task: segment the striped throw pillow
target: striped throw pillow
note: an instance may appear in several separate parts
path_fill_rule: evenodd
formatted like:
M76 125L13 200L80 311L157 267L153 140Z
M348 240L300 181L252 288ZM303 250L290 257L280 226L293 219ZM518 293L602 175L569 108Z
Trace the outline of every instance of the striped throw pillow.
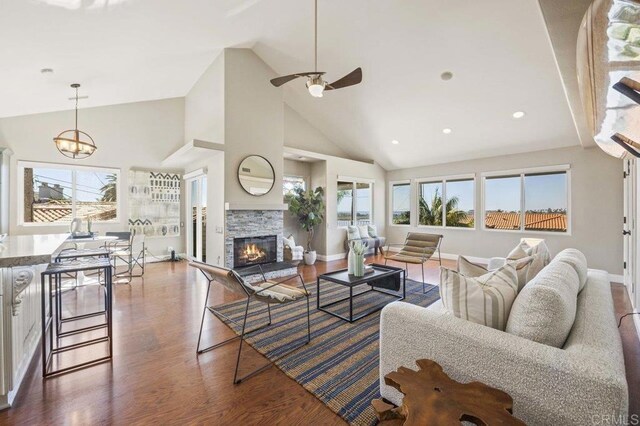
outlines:
M514 264L508 263L496 270L478 277L467 277L453 270L441 267L440 274L440 291L443 304L447 312L459 318L500 330L504 330L513 303L518 293L518 277Z

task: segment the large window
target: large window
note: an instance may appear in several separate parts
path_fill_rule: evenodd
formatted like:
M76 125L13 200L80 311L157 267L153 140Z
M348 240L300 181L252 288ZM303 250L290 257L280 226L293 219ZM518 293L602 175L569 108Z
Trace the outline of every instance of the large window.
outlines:
M419 226L442 226L462 228L474 228L474 218L475 214L474 201L474 178L459 178L418 181L418 210Z
M85 221L90 219L95 222L114 221L118 220L118 192L119 170L111 169L75 166L40 163L19 162L19 172L23 177L23 199L21 200L22 212L21 218L23 223L28 224L38 223L61 224L68 223L75 218L80 218Z
M485 200L484 217L485 229L527 231L568 232L569 182L569 170L538 171L524 172L515 174L495 175L485 177L484 186Z
M341 180L337 182L337 226L358 225L365 225L373 223L373 183L371 182Z
M391 223L395 225L410 225L411 207L411 186L409 182L404 182L400 183L391 183Z

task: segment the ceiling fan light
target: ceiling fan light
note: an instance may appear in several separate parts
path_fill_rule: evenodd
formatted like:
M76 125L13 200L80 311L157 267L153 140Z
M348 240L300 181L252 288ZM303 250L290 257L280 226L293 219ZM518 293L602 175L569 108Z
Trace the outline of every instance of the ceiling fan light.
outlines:
M307 86L310 94L314 97L320 98L323 97L324 85L325 84L314 83Z

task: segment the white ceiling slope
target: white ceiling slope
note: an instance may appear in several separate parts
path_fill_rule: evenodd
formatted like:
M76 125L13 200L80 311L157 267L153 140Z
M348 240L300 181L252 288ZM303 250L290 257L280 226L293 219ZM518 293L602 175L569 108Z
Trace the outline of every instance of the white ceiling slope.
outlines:
M579 142L537 0L448 1L444 0L319 0L319 67L331 82L361 65L365 73L362 85L329 93L323 99L313 99L306 93L302 79L284 87L286 102L353 157L372 158L388 170L450 161L574 145ZM1 0L0 7L0 117L72 108L70 82L83 83L81 93L90 95L80 106L96 106L185 95L222 47L250 47L279 74L312 70L313 60L313 0L51 0ZM439 78L442 71L453 71L455 77L446 83ZM520 109L528 114L517 121L510 115ZM40 68L54 68L54 75L41 75ZM452 134L443 135L442 128L453 128Z

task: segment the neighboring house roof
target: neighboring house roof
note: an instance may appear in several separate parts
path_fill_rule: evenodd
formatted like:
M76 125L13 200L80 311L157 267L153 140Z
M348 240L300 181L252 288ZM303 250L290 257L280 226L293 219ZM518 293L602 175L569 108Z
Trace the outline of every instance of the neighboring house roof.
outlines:
M567 231L567 217L565 213L525 213L525 230ZM508 213L504 212L487 212L485 220L485 227L492 229L500 229L505 230L512 229L516 230L520 229L520 214L512 212Z
M45 203L37 203L33 204L33 222L40 223L63 222L69 222L73 219L71 202L67 200L51 200ZM78 202L76 205L76 217L86 218L90 217L94 220L98 220L102 221L115 219L117 216L117 203L113 202Z

